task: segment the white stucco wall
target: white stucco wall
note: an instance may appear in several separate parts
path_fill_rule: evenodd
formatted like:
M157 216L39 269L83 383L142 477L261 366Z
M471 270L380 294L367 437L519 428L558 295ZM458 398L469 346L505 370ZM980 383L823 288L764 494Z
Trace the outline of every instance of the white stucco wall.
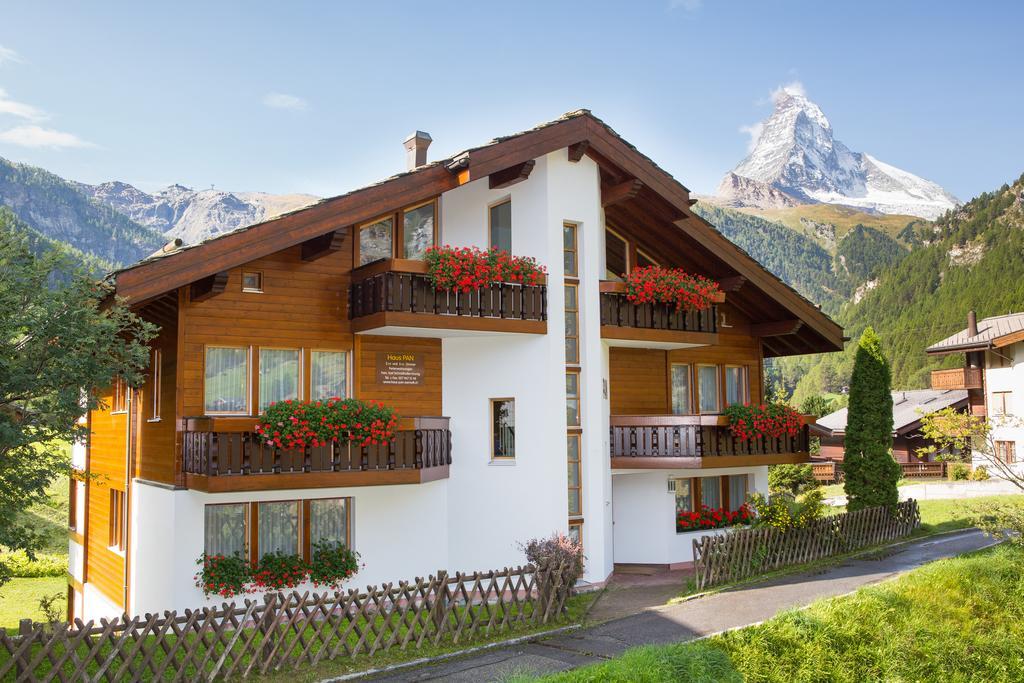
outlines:
M675 527L675 495L668 490L668 479L746 474L750 475L751 492L767 493L767 466L748 468L681 470L633 471L613 475L614 561L618 563L657 564L677 564L693 562L692 541L694 537L713 532L677 533Z
M1007 367L999 367L999 358L992 353L987 354L985 380L986 402L989 408L988 418L993 427L993 439L1000 441L1012 441L1016 443L1016 451L1017 463L1014 468L1017 473L1024 475L1024 343L1018 343L994 351L1013 360ZM1010 392L1008 403L1008 413L1005 418L995 414L993 394L999 392ZM985 464L984 459L975 457L975 466Z

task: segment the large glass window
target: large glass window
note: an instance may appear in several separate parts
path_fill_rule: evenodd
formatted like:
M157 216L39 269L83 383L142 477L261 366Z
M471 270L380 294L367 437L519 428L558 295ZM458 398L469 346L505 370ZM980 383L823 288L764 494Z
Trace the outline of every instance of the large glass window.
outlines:
M748 477L745 473L740 475L732 475L728 476L729 508L732 512L738 509L746 502L748 491Z
M335 498L333 499L319 499L309 501L309 518L310 546L311 550L318 543L338 543L351 548L349 536L349 498Z
M259 352L259 410L262 411L273 403L285 400L296 400L299 396L300 354L299 349L281 349L261 348Z
M364 265L382 259L391 258L393 251L393 228L394 218L389 216L378 221L361 226L359 230L359 265Z
M248 413L249 350L244 347L207 347L205 355L204 386L204 405L206 413Z
M581 434L569 434L567 449L568 471L568 507L569 515L582 515L581 498L581 467L580 448Z
M691 369L689 364L671 364L671 373L672 407L673 414L682 415L692 414L691 393Z
M628 270L628 246L626 241L610 230L605 230L605 237L606 265L606 279L620 281L626 276Z
M699 406L701 413L716 413L720 411L719 390L719 371L718 366L710 365L698 365L697 371Z
M721 484L720 477L701 477L701 502L703 506L714 509L722 506L721 497Z
M573 427L580 426L580 404L579 373L574 371L568 371L566 374L566 405L567 425Z
M512 252L512 244L511 201L506 201L490 207L489 216L489 247Z
M296 556L299 552L299 501L285 501L283 502L262 502L258 504L258 547L260 556L275 552Z
M564 288L565 302L565 337L566 363L573 364L579 363L579 337L578 284L566 284Z
M311 367L310 376L310 399L315 401L330 398L346 398L347 358L346 352L340 351L312 351L310 361Z
M514 399L491 399L491 408L492 452L492 458L515 458L515 406Z
M427 249L434 244L435 224L435 206L434 201L405 211L403 215L402 249L404 258L411 259L424 259Z
M750 399L749 395L747 377L747 368L743 366L725 366L726 405L743 404L748 403Z
M246 545L246 518L248 505L244 503L235 504L221 504L205 506L204 550L209 555L220 555L229 556L237 554L244 557Z

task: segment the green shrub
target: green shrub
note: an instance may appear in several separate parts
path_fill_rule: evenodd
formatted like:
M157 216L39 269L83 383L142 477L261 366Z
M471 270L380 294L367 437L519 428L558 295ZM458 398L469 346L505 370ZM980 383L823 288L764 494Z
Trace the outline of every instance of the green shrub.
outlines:
M795 497L785 494L775 494L766 499L760 494L756 493L751 496L750 502L757 514L752 525L756 527L772 527L782 531L806 527L823 516L825 507L823 502L824 492L822 488L817 488L801 496Z
M970 481L984 481L990 479L990 476L987 470L984 466L978 466L973 469L970 475Z
M1017 545L1024 546L1024 504L1015 500L1005 501L999 500L972 503L969 507L970 516L972 524L991 536Z
M969 479L971 472L970 467L964 463L951 463L948 469L948 479L952 481L965 481Z
M36 553L34 560L29 559L23 549L15 552L0 553L0 563L4 564L12 577L25 578L31 578L64 576L68 569L67 557L63 555L53 554Z
M818 487L818 482L814 479L812 464L778 464L770 467L768 481L770 493L788 493L795 496L805 493Z

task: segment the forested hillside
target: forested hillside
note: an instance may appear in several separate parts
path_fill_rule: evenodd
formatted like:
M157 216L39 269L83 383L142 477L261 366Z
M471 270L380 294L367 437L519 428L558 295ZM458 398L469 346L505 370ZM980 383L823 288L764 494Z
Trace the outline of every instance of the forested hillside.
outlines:
M43 235L20 219L7 206L0 206L0 231L13 232L22 236L26 239L31 250L37 254L52 250L56 250L69 256L72 262L79 264L87 271L98 278L116 267L109 261L84 253L73 247L49 238Z
M166 239L157 231L141 226L107 205L88 198L67 181L43 169L0 159L0 204L4 205L29 226L45 237L70 246L81 252L118 265L131 263L153 252L165 243Z
M857 302L841 309L837 319L854 339L870 323L880 335L893 368L893 386L899 388L920 388L928 386L930 369L962 362L962 358L933 359L924 354L925 347L966 326L966 312L974 307L980 318L1024 309L1024 174L1012 184L984 194L938 219L927 231L918 226L914 232L921 244L898 262L878 272L877 284ZM780 363L783 380L799 400L811 394L837 390L848 383L853 353L852 346L842 354L786 360Z

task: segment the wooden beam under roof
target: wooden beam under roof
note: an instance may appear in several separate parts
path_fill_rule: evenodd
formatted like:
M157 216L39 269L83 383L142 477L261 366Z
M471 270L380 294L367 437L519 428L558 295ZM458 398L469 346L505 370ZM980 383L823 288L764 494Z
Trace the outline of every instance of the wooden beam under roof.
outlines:
M334 252L338 251L342 248L347 232L347 228L340 228L331 232L313 238L302 243L301 248L301 257L303 261L313 261Z
M489 189L498 189L505 188L525 180L529 177L536 163L534 158L520 163L493 173L489 174Z
M752 336L767 337L774 337L795 334L803 325L803 321L798 319L785 320L757 323L752 325L750 332Z
M607 207L632 199L637 196L643 186L642 181L634 178L615 185L602 187L602 203L603 207Z
M587 151L589 147L589 140L583 140L573 144L568 147L568 160L575 163L580 161Z
M190 298L192 302L197 302L205 300L223 292L226 288L229 276L229 271L220 271L197 281L192 283L190 287Z
M719 279L719 285L722 291L729 292L737 292L747 282L747 278L740 275L738 275Z

